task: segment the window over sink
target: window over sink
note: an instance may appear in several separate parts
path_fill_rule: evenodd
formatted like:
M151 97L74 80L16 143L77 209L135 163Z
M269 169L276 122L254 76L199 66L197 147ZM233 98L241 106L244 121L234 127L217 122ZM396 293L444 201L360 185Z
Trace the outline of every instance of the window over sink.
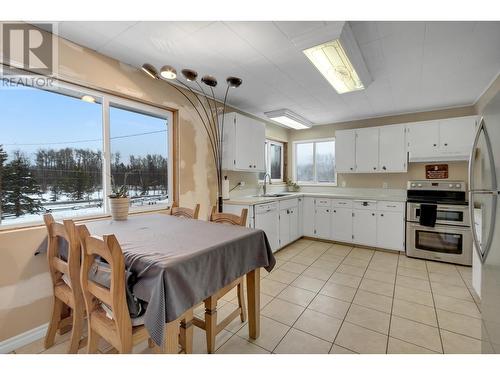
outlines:
M268 139L266 139L265 144L265 159L266 171L271 177L272 182L282 182L284 179L284 156L285 158L284 150L285 146L284 143ZM259 180L263 180L266 173L259 173Z
M336 185L335 150L335 141L332 137L327 139L311 140L294 142L294 178L298 183L307 184L327 184Z

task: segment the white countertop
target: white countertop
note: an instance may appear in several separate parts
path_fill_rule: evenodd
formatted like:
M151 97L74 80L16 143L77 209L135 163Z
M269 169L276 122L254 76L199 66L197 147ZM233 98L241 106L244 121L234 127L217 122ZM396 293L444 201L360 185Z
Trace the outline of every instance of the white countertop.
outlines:
M386 195L380 194L373 195L350 193L317 193L300 192L296 193L283 193L287 195L280 197L245 196L235 197L228 200L224 200L224 204L235 205L252 205L272 202L298 197L316 197L345 199L362 200L387 201L402 202L406 202L406 197L398 195Z

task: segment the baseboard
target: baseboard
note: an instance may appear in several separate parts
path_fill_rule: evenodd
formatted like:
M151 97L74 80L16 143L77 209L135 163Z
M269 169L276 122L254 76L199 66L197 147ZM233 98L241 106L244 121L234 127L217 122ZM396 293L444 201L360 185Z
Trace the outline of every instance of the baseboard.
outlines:
M9 353L17 349L33 342L45 336L48 326L48 322L42 325L25 332L1 342L0 343L0 354L4 354Z

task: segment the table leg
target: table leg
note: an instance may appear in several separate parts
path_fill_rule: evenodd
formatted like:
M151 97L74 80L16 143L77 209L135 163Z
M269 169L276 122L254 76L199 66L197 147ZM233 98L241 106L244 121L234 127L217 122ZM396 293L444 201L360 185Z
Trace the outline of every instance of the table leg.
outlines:
M249 337L253 339L257 339L260 334L260 268L257 268L246 274L247 282L247 291L248 311L248 315Z

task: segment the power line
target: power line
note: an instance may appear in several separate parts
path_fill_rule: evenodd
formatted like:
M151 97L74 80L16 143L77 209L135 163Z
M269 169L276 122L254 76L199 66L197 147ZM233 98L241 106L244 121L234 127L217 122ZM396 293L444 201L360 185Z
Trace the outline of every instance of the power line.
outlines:
M4 146L39 146L50 145L71 144L84 143L102 141L102 137L98 139L93 139L74 141L59 142L43 143L26 143L22 144L18 143L4 144ZM146 135L160 133L164 133L168 130L159 130L161 131L156 131L140 133L126 135L113 137L110 137L110 139L120 139Z

